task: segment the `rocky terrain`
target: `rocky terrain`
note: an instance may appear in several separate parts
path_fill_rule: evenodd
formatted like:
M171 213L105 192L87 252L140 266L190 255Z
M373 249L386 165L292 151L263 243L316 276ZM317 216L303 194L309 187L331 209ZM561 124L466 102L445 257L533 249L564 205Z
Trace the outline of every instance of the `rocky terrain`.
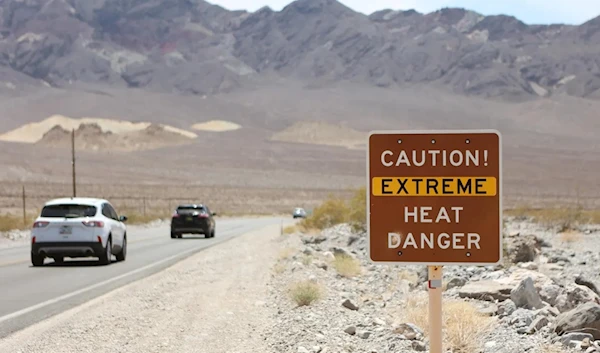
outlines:
M522 100L533 97L563 94L589 98L600 98L600 68L595 49L600 42L600 16L578 26L562 25L528 25L511 16L484 16L466 9L446 8L427 14L410 11L381 10L368 16L354 11L335 0L296 0L278 12L265 7L255 12L230 11L202 0L161 0L140 2L135 0L5 0L0 3L0 92L8 94L35 86L70 87L79 83L91 83L114 87L140 88L157 91L201 95L229 92L279 77L300 78L312 87L343 81L363 82L380 88L418 83L436 84L462 94Z
M506 257L503 265L483 267L444 267L444 297L445 347L453 352L471 353L568 352L600 352L600 299L597 286L600 280L597 264L600 256L594 249L599 245L600 227L587 227L564 233L521 219L512 219L507 222ZM348 225L340 225L316 234L291 234L282 239L284 250L273 270L270 301L277 309L276 324L266 338L274 352L407 352L428 350L427 326L427 273L425 267L373 265L367 261L366 235L354 232Z

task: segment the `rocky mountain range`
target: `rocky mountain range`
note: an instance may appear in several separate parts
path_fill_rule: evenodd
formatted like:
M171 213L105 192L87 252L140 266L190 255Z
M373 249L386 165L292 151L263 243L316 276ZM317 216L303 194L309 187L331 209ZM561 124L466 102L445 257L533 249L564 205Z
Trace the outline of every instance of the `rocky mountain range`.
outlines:
M600 16L580 25L528 25L511 16L485 16L464 9L446 8L427 14L410 11L381 10L370 15L359 14L335 0L296 0L278 12L266 7L254 12L230 11L202 0L0 0L0 92L18 91L21 87L36 86L68 87L80 83L102 84L112 87L132 87L161 92L204 95L228 92L282 77L299 80L311 88L346 81L352 81L380 87L402 86L415 83L432 84L460 94L518 100L561 94L593 99L600 98L600 58L596 50L600 44Z

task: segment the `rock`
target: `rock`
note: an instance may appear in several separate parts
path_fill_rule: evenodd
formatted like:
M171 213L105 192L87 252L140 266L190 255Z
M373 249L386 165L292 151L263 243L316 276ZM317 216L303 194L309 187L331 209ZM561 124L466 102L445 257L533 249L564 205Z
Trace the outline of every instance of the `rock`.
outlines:
M323 256L328 260L333 260L335 259L335 255L331 252L328 251L324 252L323 251Z
M499 309L497 305L493 304L490 304L478 310L479 313L485 316L493 316L497 314Z
M355 311L359 309L359 307L354 304L350 299L347 299L342 302L342 306L346 308L351 310L355 310Z
M411 345L412 349L415 351L421 352L425 352L427 349L426 344L420 341L413 341Z
M514 311L509 322L513 326L523 328L526 330L526 327L530 325L533 321L534 317L534 313L531 311L523 308L519 308Z
M523 262L525 263L520 263L519 266L521 268L529 270L538 270L538 266L536 263L532 262Z
M447 284L447 289L455 288L457 287L461 287L465 285L467 281L466 280L466 279L459 277L453 277Z
M403 336L407 339L410 340L414 340L419 338L423 336L423 331L415 325L410 323L405 323L400 325L392 332L399 334Z
M519 285L512 290L510 294L511 300L519 307L530 309L538 309L543 307L542 301L534 285L532 277L527 277L519 283Z
M581 342L580 348L581 347L582 349L586 349L588 348L592 345L590 337L585 337Z
M586 339L590 340L594 340L591 334L586 333L572 332L574 333L569 333L562 336L558 338L558 341L562 343L564 346L571 347L578 344L584 340Z
M527 332L527 333L531 334L535 333L539 331L543 328L547 326L550 322L548 318L543 316L541 316L534 319L534 320L529 326Z
M517 309L516 305L515 304L512 300L508 299L498 305L498 315L503 316L509 316L514 313Z
M322 261L316 261L314 264L316 267L324 270L328 270L328 264Z
M339 247L332 247L330 250L333 252L334 256L353 256L350 254L352 253L347 250L343 248Z
M494 341L488 341L490 342L486 342L484 345L485 348L491 348L495 347L497 343Z
M304 237L302 238L302 242L305 244L319 244L327 240L327 238L326 237L322 235L317 235L319 236Z
M360 237L356 235L351 235L348 239L347 246L350 246L359 240L360 240Z
M568 332L578 332L591 334L595 340L600 339L600 305L593 302L589 302L580 305L574 309L563 313L557 317L557 318L554 330L557 334L562 335Z
M595 303L600 304L600 297L591 289L585 286L576 284L570 284L564 289L560 295L556 298L554 306L561 312L565 312L575 308L580 304L585 303L591 302Z
M356 327L354 326L349 326L343 331L346 333L350 335L355 335L356 333Z
M297 352L300 353L311 353L304 347L300 346L297 348Z
M387 323L383 320L378 318L376 318L373 320L373 324L377 326L385 326L386 324Z
M578 275L575 279L575 283L579 285L585 286L589 288L593 291L598 295L600 295L600 294L597 288L594 283L580 275Z
M515 263L530 262L534 261L537 254L538 248L538 240L536 236L532 235L520 235L520 236L512 238L507 242L506 246L508 255L509 253L508 259L511 263Z
M309 256L313 254L313 250L308 247L307 247L303 250L303 254L307 255Z
M467 298L490 301L497 301L495 300L503 301L510 298L510 294L513 286L509 284L499 283L498 281L485 280L481 281L471 282L460 288L458 295L462 298Z
M371 332L367 331L364 331L360 330L362 331L357 331L357 336L363 339L367 339L371 336Z

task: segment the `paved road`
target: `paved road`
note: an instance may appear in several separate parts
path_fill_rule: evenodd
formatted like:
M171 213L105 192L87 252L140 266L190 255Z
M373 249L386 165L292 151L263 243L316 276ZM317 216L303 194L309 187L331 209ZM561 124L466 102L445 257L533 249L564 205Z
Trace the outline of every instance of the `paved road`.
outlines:
M48 258L44 267L33 268L29 261L29 246L4 249L0 249L0 338L56 314L131 282L157 272L191 255L209 247L243 234L274 224L282 224L282 218L248 218L246 219L225 219L217 220L216 237L208 239L187 235L182 239L170 239L168 225L155 228L131 228L128 233L129 239L127 261L120 263L113 263L108 266L98 266L95 260L66 259L64 265L56 265ZM292 220L283 220L284 226Z

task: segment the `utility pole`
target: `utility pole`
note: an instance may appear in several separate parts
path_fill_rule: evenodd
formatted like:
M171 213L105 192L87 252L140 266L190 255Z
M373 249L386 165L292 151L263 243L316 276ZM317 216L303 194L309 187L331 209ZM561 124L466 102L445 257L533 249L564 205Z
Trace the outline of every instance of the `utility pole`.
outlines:
M75 129L72 129L72 181L73 193L73 197L76 197L76 177L75 158Z

